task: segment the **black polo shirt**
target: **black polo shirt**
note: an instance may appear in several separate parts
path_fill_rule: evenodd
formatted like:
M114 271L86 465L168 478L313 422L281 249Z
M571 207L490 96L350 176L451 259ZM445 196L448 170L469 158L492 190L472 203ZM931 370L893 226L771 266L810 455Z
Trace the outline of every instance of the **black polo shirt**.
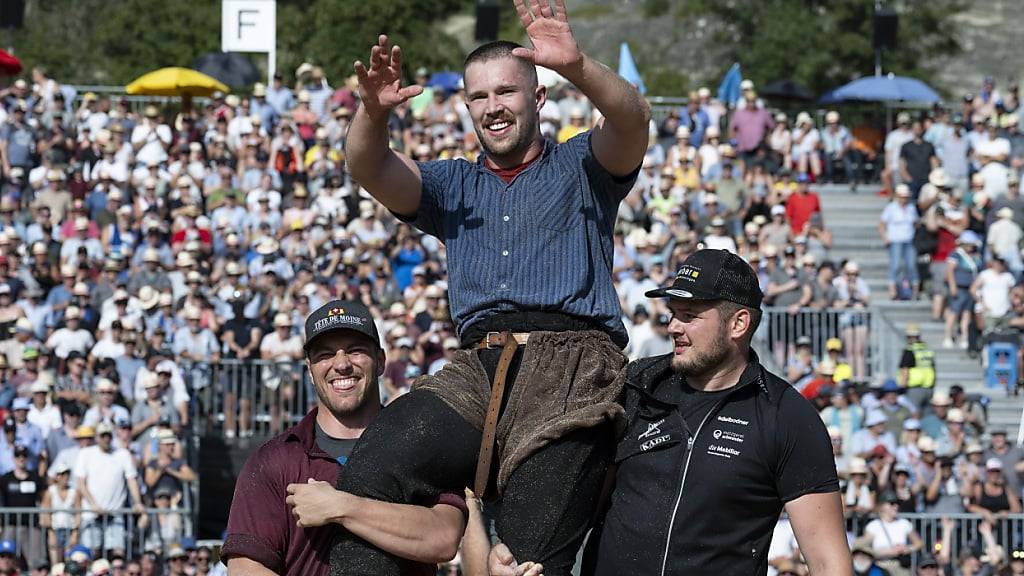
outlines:
M609 508L588 542L584 574L600 576L623 575L748 576L767 573L767 555L773 529L785 503L810 493L837 492L839 487L828 433L815 408L786 382L763 369L752 351L751 361L734 388L718 393L684 392L685 381L670 370L671 354L634 362L628 367L625 406L629 425L617 448L616 484Z

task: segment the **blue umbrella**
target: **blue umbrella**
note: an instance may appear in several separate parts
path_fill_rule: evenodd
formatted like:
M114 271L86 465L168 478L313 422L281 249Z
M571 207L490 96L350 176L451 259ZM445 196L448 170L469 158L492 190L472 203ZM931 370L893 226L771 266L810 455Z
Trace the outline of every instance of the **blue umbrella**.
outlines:
M940 97L933 89L923 82L913 78L889 75L887 76L871 76L858 79L836 89L823 96L820 102L824 104L851 101L900 102L933 103L940 101Z
M740 99L740 85L742 81L742 76L739 63L734 63L730 68L724 77L718 89L718 100L729 107L733 105Z
M428 81L428 86L435 88L440 88L452 93L457 90L459 83L462 79L462 75L460 73L452 71L441 71L433 74Z
M631 54L630 48L626 42L622 42L620 46L620 52L618 74L636 87L642 95L646 93L646 88Z

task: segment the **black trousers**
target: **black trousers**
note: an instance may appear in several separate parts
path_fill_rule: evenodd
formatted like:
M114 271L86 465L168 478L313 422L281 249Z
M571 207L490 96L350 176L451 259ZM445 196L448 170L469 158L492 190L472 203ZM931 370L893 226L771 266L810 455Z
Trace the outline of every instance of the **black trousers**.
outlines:
M430 391L416 389L388 406L363 434L338 478L337 489L361 496L389 502L431 505L441 493L462 494L466 486L472 485L482 434ZM542 561L547 576L568 576L592 518L612 454L613 432L609 424L597 428L577 430L547 445L514 471L501 498L495 504L495 524L498 535L519 561ZM330 555L331 575L357 576L414 574L415 564L386 553L342 529ZM481 352L481 360L491 380L500 350ZM507 380L513 383L523 349L518 350ZM496 475L492 468L492 486Z

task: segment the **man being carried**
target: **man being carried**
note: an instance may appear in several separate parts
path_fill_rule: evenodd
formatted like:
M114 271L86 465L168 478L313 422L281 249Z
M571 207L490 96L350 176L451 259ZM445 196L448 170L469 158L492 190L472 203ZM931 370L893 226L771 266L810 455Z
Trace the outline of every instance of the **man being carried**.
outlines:
M497 496L496 530L518 556L542 561L547 575L568 575L591 518L611 454L612 426L622 413L618 404L626 334L612 281L612 234L618 205L631 188L646 149L650 109L637 90L611 70L581 53L567 21L564 1L514 1L534 49L503 41L482 46L467 57L464 76L469 110L485 154L475 165L463 160L418 163L388 148L386 125L391 109L422 91L422 87L400 87L401 52L382 35L372 50L369 68L356 62L362 102L349 131L347 154L353 177L391 211L444 242L448 252L450 306L463 347L437 375L422 378L415 389L390 405L362 436L338 482L342 491L387 501L423 504L473 483L479 495ZM546 101L546 89L537 83L535 64L553 69L575 84L604 115L594 128L556 146L542 140L538 113ZM333 574L399 574L404 568L401 561L344 532L331 557ZM301 503L304 491L300 486L295 495Z

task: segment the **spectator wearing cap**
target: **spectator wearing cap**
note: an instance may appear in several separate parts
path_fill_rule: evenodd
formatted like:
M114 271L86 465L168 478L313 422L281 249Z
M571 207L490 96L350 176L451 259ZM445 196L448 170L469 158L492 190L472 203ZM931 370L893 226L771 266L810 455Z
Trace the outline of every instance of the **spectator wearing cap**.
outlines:
M65 462L55 463L49 472L54 481L43 491L40 503L41 508L54 510L54 512L41 514L40 523L46 532L46 542L49 553L49 561L55 564L64 557L65 551L72 543L77 541L80 518L77 513L71 512L78 507L78 494L77 489L71 485L71 469Z
M903 351L899 365L899 371L898 378L899 384L907 389L906 397L917 410L923 408L933 394L936 376L934 353L921 339L920 329L916 323L909 323L905 330L907 345Z
M89 356L92 363L106 359L115 359L124 355L125 349L123 336L125 332L121 318L125 318L133 326L135 321L130 317L126 317L123 313L115 317L107 316L101 320L100 325L97 330L102 336L90 350ZM122 290L115 296L124 298L117 301L116 308L122 313L126 311L128 300L127 293ZM103 326L103 319L108 320L107 326Z
M834 183L838 181L836 177L836 164L841 164L845 173L846 181L850 188L851 192L856 192L857 181L854 168L857 152L853 145L853 139L848 129L840 123L840 115L838 111L832 110L826 113L825 118L826 127L821 132L824 172L827 180Z
M964 453L965 449L973 440L973 436L969 434L965 426L965 417L962 410L956 408L952 408L948 410L946 418L946 429L944 434L936 439L937 445L937 453L941 456L946 456L955 458Z
M849 513L862 516L871 513L875 506L875 495L871 489L868 464L862 457L851 457L846 468L846 482L843 493L844 507Z
M886 135L884 146L885 156L885 165L882 175L882 181L884 188L891 190L900 182L909 183L903 177L901 168L902 150L903 145L912 140L914 136L911 126L911 115L906 112L902 112L897 115L897 128Z
M279 396L279 400L271 400L271 407L272 429L279 430L281 425L280 418L281 403L289 401L294 391L294 384L291 366L302 358L302 339L292 331L292 322L288 313L280 312L273 317L273 330L263 336L259 346L260 358L278 364L264 369L263 376L263 384L271 389L271 393Z
M1004 206L990 212L995 214L993 221L987 223L986 235L986 250L988 260L997 257L1004 260L1011 273L1016 277L1020 276L1024 268L1018 246L1024 238L1024 232L1021 227L1014 219L1014 209L1009 206Z
M812 283L815 278L801 270L797 263L796 251L792 246L787 246L783 251L782 263L774 270L769 277L767 290L765 296L773 307L787 308L790 313L796 313L802 305L809 304L813 296ZM789 338L796 334L788 334Z
M41 428L27 419L32 404L27 398L19 397L14 399L12 406L13 419L16 425L16 443L27 448L29 452L28 468L32 470L39 470L44 473L46 465L45 440Z
M909 520L897 517L899 499L896 494L890 491L886 491L879 496L878 517L867 524L864 529L864 537L870 539L872 547L876 553L876 564L888 570L891 575L896 576L910 573L900 564L901 557L912 556L923 547L922 541Z
M96 395L92 406L86 411L83 421L84 425L95 427L101 422L105 422L111 425L120 420L127 420L131 417L128 409L117 402L118 386L112 381L106 378L99 378L95 380L94 388Z
M82 419L83 412L77 404L69 403L60 406L62 419L62 426L52 431L46 438L46 450L51 469L61 457L61 453L68 449L75 448L80 444L78 432ZM74 460L67 461L69 467L73 466Z
M41 376L31 383L29 390L31 397L31 404L28 412L27 419L41 430L45 442L51 433L60 428L63 424L60 409L50 401L50 396L53 379L48 373L45 378ZM50 458L56 455L50 454Z
M879 402L876 408L887 416L887 430L895 436L902 433L904 422L919 412L920 408L915 405L908 406L909 402L902 395L903 390L893 378L887 378L878 391Z
M1020 465L1024 457L1024 451L1020 448L1007 440L1007 431L1001 428L997 428L991 431L990 444L983 454L986 461L993 458L999 459L1003 465L1003 474L1008 490L1014 494L1021 494L1021 482L1019 474L1024 470L1024 465Z
M971 285L969 290L973 300L977 303L975 310L977 328L987 333L1000 330L1006 326L1011 307L1010 298L1010 291L1017 284L1017 280L1009 270L1007 262L1000 256L993 256ZM1008 386L1013 387L1015 383L1008 383Z
M154 105L148 105L144 110L142 121L132 131L130 141L135 153L136 162L141 165L146 165L152 162L161 163L168 159L167 151L172 141L172 133L169 126L161 122L159 110Z
M825 403L829 403L833 390L833 376L835 368L834 364L828 359L824 359L814 365L814 372L812 377L806 384L801 391L801 395L813 403L815 403L820 400Z
M81 543L93 549L119 551L122 555L126 549L125 534L125 519L123 515L109 515L112 511L121 509L131 496L132 510L140 514L144 509L138 482L138 474L130 455L126 450L113 447L113 428L108 424L102 423L96 428L97 444L81 449L73 470L77 487L81 495L81 507L89 512L82 513Z
M162 422L176 428L180 423L180 416L173 404L164 397L159 375L155 372L147 372L138 378L138 382L144 389L144 394L136 396L131 415L132 433L135 438L150 439Z
M393 346L388 352L389 356L382 378L382 399L387 403L409 391L411 383L409 375L410 369L415 367L414 356L416 345L412 338L407 336L402 336L395 339Z
M894 198L883 210L878 226L880 235L889 252L889 293L890 299L896 300L899 294L897 289L904 281L909 285L911 299L916 300L919 287L917 267L917 256L913 243L915 227L919 217L916 206L911 202L911 189L906 184L896 185Z
M54 389L59 402L79 402L87 406L92 399L92 376L86 369L85 355L76 350L68 354L65 364L66 372L57 377Z
M647 336L636 343L635 359L645 358L663 355L671 352L674 347L673 341L668 329L671 319L670 315L663 313L659 313L649 320L652 329Z
M38 350L40 343L35 336L35 331L31 321L26 317L22 316L15 320L11 329L13 336L0 342L0 351L8 360L10 368L16 372L21 370L24 366L24 352L29 349ZM0 284L0 292L4 288Z
M13 448L14 466L12 470L0 476L0 502L4 507L15 508L38 508L47 484L39 474L28 466L31 455L29 449L25 446L18 444ZM39 528L39 517L35 514L4 514L4 525L3 538L22 543L22 551L27 561L31 564L45 558L44 537Z
M186 483L195 481L198 477L184 459L178 456L175 452L178 448L178 439L172 430L162 429L157 436L158 446L156 452L145 465L144 481L147 488L147 493L155 494L162 489L168 491L172 503L176 504L180 501Z
M95 342L91 333L81 326L81 309L76 306L69 306L64 312L64 325L53 332L46 341L47 348L51 349L59 359L67 359L72 352L76 352L83 356L88 352Z
M954 326L959 323L959 347L965 350L969 348L970 328L974 312L974 299L970 289L982 268L980 250L982 242L979 236L971 231L964 231L957 240L957 248L952 252L947 260L946 279L949 296L949 302L945 319L945 336L942 347L949 348L954 346Z
M886 414L879 410L872 410L865 415L864 428L854 433L850 442L850 450L852 454L862 458L868 458L877 445L884 446L888 453L896 453L896 441L894 435L888 431Z
M449 501L445 495L433 508L421 507L417 515L409 516L409 507L358 498L335 491L332 486L358 437L380 409L376 381L384 358L374 322L367 308L356 301L332 301L315 311L306 322L308 363L320 403L295 427L266 443L248 459L242 474L257 481L237 484L222 554L232 571L254 573L262 569L284 574L328 574L328 560L320 551L334 539L336 529L328 524L333 521L404 558L416 545L420 561L442 561L453 556L464 527L461 499ZM394 522L412 528L413 538L381 540L379 531L355 523L359 516L390 517ZM267 502L279 501L285 488L294 517L283 507L267 509ZM429 520L432 529L415 529ZM303 529L294 529L295 516ZM308 478L329 481L307 483Z
M174 335L173 344L173 350L176 356L184 360L196 363L206 363L220 361L220 344L212 331L208 328L202 325L202 310L195 306L186 306L183 311L186 322L186 326L179 328ZM201 388L198 382L193 382L194 387ZM190 276L189 281L194 280Z
M899 172L901 181L909 186L912 196L916 200L923 185L927 183L929 173L940 165L940 160L937 155L934 146L923 138L924 128L920 121L913 121L910 126L911 138L901 146L899 154Z
M802 174L797 177L797 188L785 201L786 214L793 236L806 235L808 222L814 214L821 214L821 202L817 193L810 191L807 176Z
M792 133L792 162L798 173L804 175L813 174L816 179L822 174L821 158L819 152L821 141L820 133L814 125L813 119L805 110L797 115Z
M952 407L961 410L964 416L964 420L968 431L971 435L980 436L985 432L985 426L987 418L986 412L978 398L969 396L960 384L955 384L950 387L949 394Z
M128 291L133 294L138 294L142 287L147 286L159 292L168 291L172 288L170 280L166 273L161 267L162 258L159 249L149 246L138 250L136 257L141 259L141 267L133 261L133 271L130 275L127 287Z
M946 427L946 419L949 409L952 405L952 400L947 392L943 391L937 391L933 395L929 402L932 409L921 418L923 433L927 436L934 439L945 435Z
M644 295L647 291L653 290L659 287L645 272L643 265L639 263L634 263L631 269L630 275L619 282L617 290L621 304L624 310L633 310L640 306L646 305L647 301Z
M850 441L855 433L862 429L864 425L865 411L859 404L850 404L844 385L837 384L830 395L830 406L825 407L821 412L822 419L827 426L839 430L845 440Z
M457 350L461 347L457 338L450 336L444 340L442 344L443 350L443 355L429 364L427 375L433 375L440 371L445 365L449 363Z
M774 127L772 116L758 99L752 82L746 79L742 87L742 103L733 113L729 123L729 138L736 141L739 158L743 165L744 171L749 171L767 135Z
M1008 490L1004 475L1002 461L997 458L991 458L985 462L984 476L974 483L971 489L970 501L967 507L968 511L981 516L983 522L996 532L1002 533L1000 521L1006 518L1008 514L1019 514L1022 510L1019 496Z
M783 251L792 241L794 235L790 227L787 222L786 209L782 204L777 204L771 207L770 212L771 220L760 228L759 235L759 245L764 251L770 246L779 252Z
M925 493L925 512L937 514L963 513L965 509L964 504L965 496L969 495L970 486L964 482L963 478L955 467L953 458L945 456L936 460L937 468L936 473L932 474Z

